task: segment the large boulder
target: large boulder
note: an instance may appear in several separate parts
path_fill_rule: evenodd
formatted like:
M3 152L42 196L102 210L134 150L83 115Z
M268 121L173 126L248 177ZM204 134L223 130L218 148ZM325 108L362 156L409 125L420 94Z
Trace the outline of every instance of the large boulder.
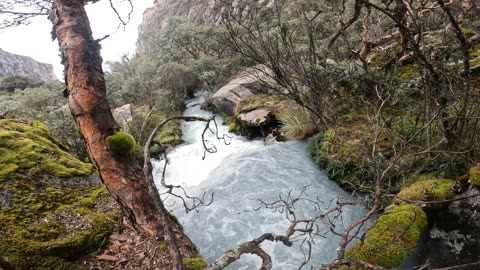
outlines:
M265 83L272 79L267 75L268 69L263 66L256 66L245 70L242 72L226 85L219 89L212 97L212 103L222 112L229 116L234 116L237 110L238 104L247 98L261 92L268 92L264 88Z

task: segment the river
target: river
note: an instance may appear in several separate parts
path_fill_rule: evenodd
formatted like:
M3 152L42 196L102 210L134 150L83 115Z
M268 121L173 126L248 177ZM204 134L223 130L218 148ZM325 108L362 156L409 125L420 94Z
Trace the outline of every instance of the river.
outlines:
M350 195L326 177L324 173L315 166L306 152L306 143L297 141L280 143L265 146L262 140L248 140L240 136L228 133L228 126L222 125L222 117L216 117L219 124L219 134L229 134L228 145L211 135L207 140L216 145L218 153L209 154L202 160L204 153L201 136L205 126L203 122L182 122L183 138L186 143L175 148L169 154L170 163L167 169L166 180L168 184L182 185L190 195L200 195L206 192L214 194L214 202L209 206L187 213L178 202L174 204L172 199L167 199L166 203L183 225L186 232L199 249L202 256L210 263L233 245L254 239L267 232L278 234L285 234L289 223L281 213L264 208L257 211L247 211L260 207L258 199L268 202L274 201L280 195L285 196L290 191L296 196L307 186L307 197L313 200L321 200L321 211L335 206L337 199L350 199ZM297 269L302 262L304 257L298 242L292 247L287 247L280 243L272 243L268 242L261 245L272 257L274 269ZM324 235L316 237L309 265L318 265L329 262L335 258L339 237L333 235L319 222ZM336 222L336 230L341 231L352 222L366 213L366 209L360 205L345 208L341 217ZM228 269L259 269L260 259L252 255L245 255L238 261L231 265ZM189 102L183 115L209 117L212 113L200 109L203 98L199 97ZM304 202L296 206L295 211L299 217L309 217L316 213L312 203ZM161 162L156 162L154 172L157 185L161 189L160 180L163 166Z

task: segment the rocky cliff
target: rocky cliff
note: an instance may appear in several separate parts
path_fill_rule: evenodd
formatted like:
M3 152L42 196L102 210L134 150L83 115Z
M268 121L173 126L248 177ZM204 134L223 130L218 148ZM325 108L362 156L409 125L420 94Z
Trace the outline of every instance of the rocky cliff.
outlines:
M29 57L14 54L4 51L0 48L0 78L9 76L14 75L22 75L49 82L58 80L54 73L52 64L41 63Z

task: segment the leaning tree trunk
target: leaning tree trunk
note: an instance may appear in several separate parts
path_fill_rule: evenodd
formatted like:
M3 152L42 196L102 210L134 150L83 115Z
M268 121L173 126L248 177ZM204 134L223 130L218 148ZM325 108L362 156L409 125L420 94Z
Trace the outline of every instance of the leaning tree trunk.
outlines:
M69 106L80 133L84 140L90 157L97 169L103 182L120 207L123 214L134 227L147 234L165 241L170 249L170 244L176 246L177 252L170 252L174 261L180 261L176 268L181 268L181 255L185 257L193 257L197 256L196 248L189 238L185 235L179 223L168 213L160 199L158 192L152 183L146 179L141 167L136 165L127 158L118 161L106 150L105 139L117 131L118 127L112 115L106 96L106 88L99 43L93 39L89 21L84 8L85 0L54 0L50 18L53 24L52 36L58 39L65 75L65 81L67 88Z

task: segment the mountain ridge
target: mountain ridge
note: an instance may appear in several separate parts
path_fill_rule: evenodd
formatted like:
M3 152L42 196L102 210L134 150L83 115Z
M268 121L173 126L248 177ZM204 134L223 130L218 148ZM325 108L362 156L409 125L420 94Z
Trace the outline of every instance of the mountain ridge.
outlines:
M43 63L36 60L30 57L16 54L5 51L0 48L0 78L6 77L14 75L19 75L26 76L48 82L58 81L58 79L54 73L52 65L47 63Z

